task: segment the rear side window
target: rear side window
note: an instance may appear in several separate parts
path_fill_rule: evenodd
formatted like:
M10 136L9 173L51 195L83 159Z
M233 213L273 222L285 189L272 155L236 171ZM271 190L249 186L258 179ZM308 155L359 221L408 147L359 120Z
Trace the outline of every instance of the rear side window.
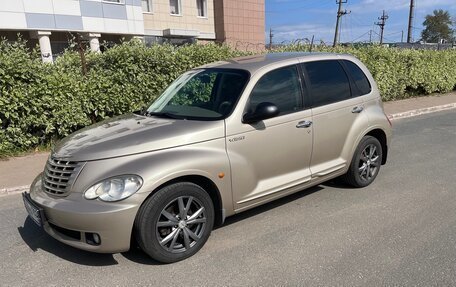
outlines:
M368 94L371 92L371 86L366 76L362 70L354 63L350 61L346 60L343 61L356 86L358 90L355 96L359 96L363 95Z
M299 80L299 75L296 66L288 66L290 67L280 68L264 75L256 84L250 96L249 111L254 111L257 105L264 102L272 103L278 107L280 115L294 112L302 109L302 105L301 88Z
M351 92L348 78L341 64L336 60L325 60L323 61L319 61L304 63L304 67L307 72L309 78L312 103L312 107L316 107L341 101L351 98Z

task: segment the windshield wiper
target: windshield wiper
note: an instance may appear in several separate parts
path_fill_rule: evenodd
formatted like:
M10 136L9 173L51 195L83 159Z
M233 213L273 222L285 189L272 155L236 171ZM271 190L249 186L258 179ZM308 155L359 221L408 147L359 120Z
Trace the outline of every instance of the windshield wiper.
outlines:
M184 119L186 118L175 114L174 114L167 112L147 112L147 111L143 114L146 116L154 116L163 118L180 119Z

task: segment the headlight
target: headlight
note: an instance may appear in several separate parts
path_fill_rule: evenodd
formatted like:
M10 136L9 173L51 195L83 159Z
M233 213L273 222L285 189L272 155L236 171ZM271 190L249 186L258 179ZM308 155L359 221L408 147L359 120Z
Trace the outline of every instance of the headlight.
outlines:
M111 178L104 180L94 185L85 191L84 196L87 199L94 199L98 198L104 201L118 201L126 198L130 196L136 192L142 187L143 181L141 177L134 175L125 175Z

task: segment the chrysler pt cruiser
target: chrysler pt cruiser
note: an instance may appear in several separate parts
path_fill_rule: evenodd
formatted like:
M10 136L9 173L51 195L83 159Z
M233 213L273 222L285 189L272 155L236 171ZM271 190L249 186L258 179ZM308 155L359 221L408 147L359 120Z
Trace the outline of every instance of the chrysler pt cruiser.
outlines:
M167 263L179 261L195 254L206 242L214 226L222 224L227 217L339 176L354 187L365 187L373 182L386 160L391 136L391 124L384 112L378 88L367 68L353 56L337 54L299 53L278 53L240 58L210 64L188 71L175 80L150 107L141 112L115 117L78 131L64 139L54 147L43 171L34 181L29 192L23 194L24 203L30 217L50 235L63 243L88 251L110 253L127 251L134 241L149 255L156 260Z

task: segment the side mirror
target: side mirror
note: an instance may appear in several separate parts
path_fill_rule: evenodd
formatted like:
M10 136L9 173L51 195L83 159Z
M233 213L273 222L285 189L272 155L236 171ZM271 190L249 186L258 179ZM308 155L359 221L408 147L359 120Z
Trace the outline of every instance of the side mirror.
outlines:
M243 117L243 118L242 122L248 124L254 123L267 119L277 116L279 114L279 110L277 106L269 102L265 102L258 104L254 112L248 113L246 113Z

